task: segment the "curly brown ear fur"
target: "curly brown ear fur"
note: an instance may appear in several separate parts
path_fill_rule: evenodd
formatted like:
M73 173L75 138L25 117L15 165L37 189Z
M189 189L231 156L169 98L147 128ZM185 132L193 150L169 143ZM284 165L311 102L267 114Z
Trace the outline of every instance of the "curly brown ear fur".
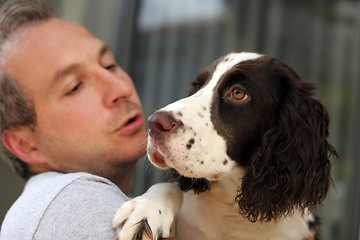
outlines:
M312 98L314 86L310 83L300 80L296 74L289 67L284 67L289 76L282 80L285 86L277 108L277 116L274 125L263 136L261 146L257 148L251 160L244 177L237 198L241 213L251 221L269 221L292 213L296 209L303 210L307 207L313 212L323 201L332 182L330 174L330 159L331 155L337 156L335 149L327 142L329 119L328 113L320 102Z

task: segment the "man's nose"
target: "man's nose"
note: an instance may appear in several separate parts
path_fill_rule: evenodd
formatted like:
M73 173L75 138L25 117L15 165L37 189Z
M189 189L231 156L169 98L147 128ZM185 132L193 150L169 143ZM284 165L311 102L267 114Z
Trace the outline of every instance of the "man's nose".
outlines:
M127 101L131 96L135 90L131 78L124 72L120 72L116 75L108 72L101 76L103 77L102 81L104 85L104 104L108 107L113 107L117 105L122 102Z
M163 112L159 111L161 112L156 112L151 115L148 119L149 133L151 137L158 137L169 134L177 130L180 124L180 122L175 119L172 115L167 112Z

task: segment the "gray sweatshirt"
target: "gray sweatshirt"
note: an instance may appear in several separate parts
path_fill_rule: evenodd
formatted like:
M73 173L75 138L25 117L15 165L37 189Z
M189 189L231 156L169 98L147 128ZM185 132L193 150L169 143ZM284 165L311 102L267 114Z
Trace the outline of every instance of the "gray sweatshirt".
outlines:
M116 211L128 198L118 187L108 180L104 178L86 173L73 173L65 174L54 172L47 172L32 177L27 183L22 194L13 205L8 212L1 227L0 240L51 240L64 239L68 240L79 239L115 239L114 231L112 228L112 219Z

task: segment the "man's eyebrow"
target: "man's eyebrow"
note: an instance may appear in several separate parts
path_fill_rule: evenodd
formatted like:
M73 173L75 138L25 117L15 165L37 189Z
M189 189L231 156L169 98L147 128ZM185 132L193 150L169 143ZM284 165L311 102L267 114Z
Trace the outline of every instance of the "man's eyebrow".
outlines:
M52 82L55 84L60 80L64 78L74 72L81 67L81 64L75 63L68 66L63 69L58 70L55 75ZM99 51L98 56L99 59L108 52L112 52L111 48L106 44L103 44Z
M99 59L108 52L112 52L111 48L106 44L103 44L103 45L99 52Z
M63 79L68 75L69 75L81 67L81 65L76 63L74 64L72 64L63 69L58 70L55 75L53 79L52 83L55 84L61 80L62 79Z

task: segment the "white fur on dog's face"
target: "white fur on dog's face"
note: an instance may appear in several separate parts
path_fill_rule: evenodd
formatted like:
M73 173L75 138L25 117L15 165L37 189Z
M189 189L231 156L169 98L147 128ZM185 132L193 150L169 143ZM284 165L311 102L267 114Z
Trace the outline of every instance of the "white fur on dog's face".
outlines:
M226 142L223 137L219 135L212 122L211 117L211 109L215 88L221 77L235 65L243 61L255 59L262 56L254 53L231 53L223 58L217 65L209 81L196 93L188 97L175 102L159 110L158 112L168 112L174 117L176 121L181 123L179 129L160 139L152 138L149 134L148 147L148 155L151 162L159 168L174 168L182 175L186 177L197 178L205 178L209 180L218 180L222 175L231 171L236 164L227 154L227 149ZM159 161L159 153L162 157Z

